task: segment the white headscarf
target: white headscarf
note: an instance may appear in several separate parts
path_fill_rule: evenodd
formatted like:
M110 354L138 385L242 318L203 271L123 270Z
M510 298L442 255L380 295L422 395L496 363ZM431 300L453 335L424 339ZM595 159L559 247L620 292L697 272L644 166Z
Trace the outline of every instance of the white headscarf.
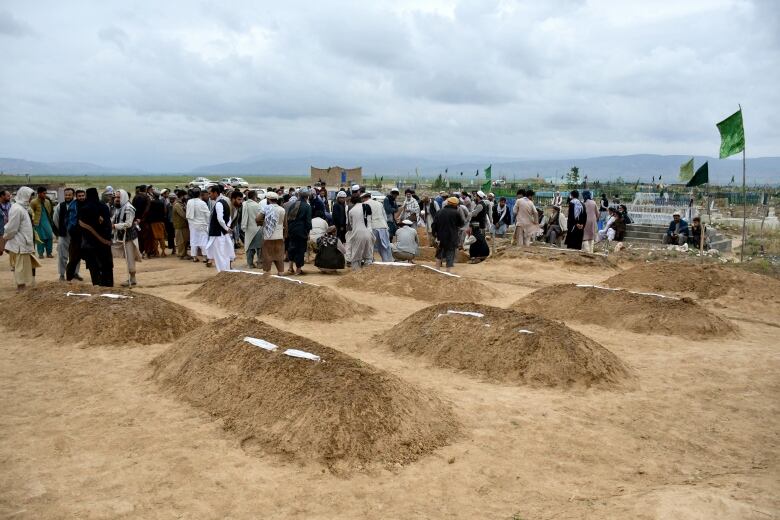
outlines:
M580 215L583 209L583 206L581 202L578 198L572 198L571 203L574 204L574 218L577 219Z
M21 205L26 209L28 209L30 205L30 200L34 192L32 188L26 186L22 186L17 192L15 198L15 202Z
M128 192L122 189L118 189L117 192L119 194L120 198L120 208L129 202L129 196Z

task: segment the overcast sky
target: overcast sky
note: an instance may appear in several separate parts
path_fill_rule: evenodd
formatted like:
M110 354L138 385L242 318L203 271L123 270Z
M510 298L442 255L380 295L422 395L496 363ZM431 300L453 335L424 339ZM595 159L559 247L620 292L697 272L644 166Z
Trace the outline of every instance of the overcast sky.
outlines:
M714 124L743 104L749 157L780 154L780 0L526 1L268 1L62 1L0 0L0 156L46 161L89 161L115 167L130 165L158 171L184 171L200 165L272 153L394 154L403 156L557 158L639 153L717 154L719 139Z

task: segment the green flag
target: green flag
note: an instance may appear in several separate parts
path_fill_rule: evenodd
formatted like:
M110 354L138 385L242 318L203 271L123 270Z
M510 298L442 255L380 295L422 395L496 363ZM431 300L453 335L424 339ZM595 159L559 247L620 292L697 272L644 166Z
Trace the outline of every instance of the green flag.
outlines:
M708 164L706 161L703 165L698 168L693 176L686 185L686 187L693 187L708 183L709 182L708 175Z
M720 158L722 159L743 151L745 147L745 141L742 112L739 110L727 118L716 124L721 136Z
M690 180L694 174L694 161L693 156L690 160L680 166L679 180L684 181Z
M492 177L492 164L485 169L485 177L487 181L490 181Z

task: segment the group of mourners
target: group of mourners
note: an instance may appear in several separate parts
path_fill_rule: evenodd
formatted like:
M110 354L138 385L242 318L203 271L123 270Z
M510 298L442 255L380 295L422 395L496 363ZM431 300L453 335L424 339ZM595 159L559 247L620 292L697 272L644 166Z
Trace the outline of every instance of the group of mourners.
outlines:
M123 286L136 286L136 262L170 254L223 271L233 268L236 248L245 248L247 268L275 269L278 274L302 275L307 258L314 254L314 266L324 273L348 268L357 269L373 263L377 253L382 262L402 261L413 262L419 256L421 233L435 249L436 266L452 270L458 250L464 250L475 264L491 255L486 236L506 237L511 224L515 225L511 241L526 246L537 240L592 252L594 243L604 240L622 242L626 223L630 222L624 205L607 202L605 195L598 206L588 191L571 191L565 204L558 191L546 211L535 207L533 189L519 190L512 208L505 197L496 198L493 193L452 191L420 198L413 189L405 189L403 197L395 187L378 201L365 187L357 184L329 193L324 183L309 187L235 190L218 184L205 190L189 189L160 190L148 185L138 185L132 198L126 191L107 186L101 195L96 188L82 189L64 188L64 200L54 205L44 188L19 188L12 204L10 191L0 193L1 254L8 251L18 289L30 285L42 258L53 258L53 244L56 236L59 280L82 280L78 270L83 259L94 285L113 286L113 261L122 258L128 270Z

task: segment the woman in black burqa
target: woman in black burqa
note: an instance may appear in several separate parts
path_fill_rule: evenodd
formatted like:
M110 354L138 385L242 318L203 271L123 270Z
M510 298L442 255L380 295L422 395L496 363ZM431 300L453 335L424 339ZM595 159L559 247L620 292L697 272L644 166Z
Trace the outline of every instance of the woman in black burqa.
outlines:
M108 206L102 203L96 188L88 188L86 192L85 204L79 210L79 224L81 228L82 246L82 256L90 272L92 284L107 287L113 287L113 261L111 249L111 241L112 231L110 213Z

